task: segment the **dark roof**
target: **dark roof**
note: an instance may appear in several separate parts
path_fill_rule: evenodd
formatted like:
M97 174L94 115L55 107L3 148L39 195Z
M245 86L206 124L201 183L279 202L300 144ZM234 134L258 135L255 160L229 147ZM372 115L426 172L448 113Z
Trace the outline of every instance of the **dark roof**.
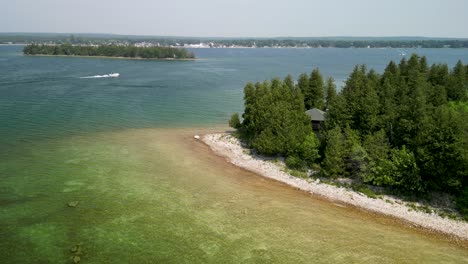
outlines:
M305 113L310 117L312 121L324 121L325 119L325 115L324 117L325 112L320 110L316 108L314 108L307 110Z

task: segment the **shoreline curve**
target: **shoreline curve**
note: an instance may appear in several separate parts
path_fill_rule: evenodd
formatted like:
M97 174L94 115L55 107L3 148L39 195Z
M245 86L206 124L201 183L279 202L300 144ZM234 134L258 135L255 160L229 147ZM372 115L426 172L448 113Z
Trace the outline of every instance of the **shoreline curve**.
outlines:
M324 198L333 202L340 202L366 210L376 213L396 218L436 233L439 233L450 236L454 239L468 241L468 223L445 218L433 213L431 214L419 211L410 211L403 201L396 198L384 195L383 199L376 199L370 198L358 192L343 187L339 187L324 183L321 183L319 179L312 179L308 180L295 177L283 171L284 167L259 156L253 156L248 154L248 149L243 147L241 143L237 138L225 133L217 133L215 134L206 134L201 137L201 141L208 145L214 153L225 158L232 164L267 178L281 182L298 189ZM384 201L389 199L392 203Z

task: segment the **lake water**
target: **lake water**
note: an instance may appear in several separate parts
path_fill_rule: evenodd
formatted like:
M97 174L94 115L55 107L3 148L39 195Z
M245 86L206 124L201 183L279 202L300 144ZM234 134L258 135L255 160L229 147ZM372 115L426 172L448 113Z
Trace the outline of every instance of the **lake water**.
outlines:
M23 57L18 46L0 46L0 263L72 263L70 247L81 244L81 263L399 263L468 263L468 249L443 237L425 233L390 219L350 208L343 208L237 168L211 153L207 147L192 138L195 133L223 130L231 113L242 109L243 86L249 81L260 81L276 76L283 77L289 73L295 77L318 66L325 76L333 76L340 86L355 64L365 63L380 72L390 60L400 60L399 51L390 49L194 49L198 61L155 61L79 58ZM406 50L427 56L429 62L446 62L452 67L458 59L468 63L468 50L442 49ZM119 72L120 78L79 78ZM80 201L76 207L67 207L69 201Z

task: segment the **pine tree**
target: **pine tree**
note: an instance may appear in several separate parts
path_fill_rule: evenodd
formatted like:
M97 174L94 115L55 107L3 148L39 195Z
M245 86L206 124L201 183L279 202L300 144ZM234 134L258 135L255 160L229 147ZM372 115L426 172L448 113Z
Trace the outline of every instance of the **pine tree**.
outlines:
M439 86L447 87L449 79L449 72L447 64L433 64L429 70L427 79L430 84L434 86L441 85Z
M375 178L375 174L374 173L379 165L388 160L391 148L390 143L388 139L384 130L380 130L372 134L366 136L363 141L363 146L366 151L368 155L368 167L361 174L362 179L366 182L373 182Z
M309 88L307 93L308 94L304 93L305 99L305 105L306 109L316 108L319 109L323 110L324 108L324 83L323 78L318 68L317 68L312 71L312 72L309 79Z
M252 137L256 134L257 126L255 118L256 104L256 88L252 83L248 83L244 89L244 113L242 114L243 120L241 127L244 131L244 135L247 140Z
M380 86L381 88L381 92L379 100L380 102L380 109L378 121L378 125L377 126L381 129L385 130L389 136L391 142L393 142L393 130L397 123L398 116L401 109L398 107L395 95L396 95L396 87L391 84L391 79L385 79L384 83Z
M399 69L401 76L407 76L407 69L408 63L406 59L406 58L403 57L400 61L399 66L398 64L399 68Z
M304 104L306 109L308 110L310 105L311 104L306 103L307 100L306 97L310 97L309 80L309 76L305 73L303 73L299 75L298 83L297 86L299 90L300 90L304 97Z
M445 87L441 85L434 85L436 86L431 86L431 90L429 95L428 102L432 104L432 106L437 107L443 105L447 103L447 95Z
M245 108L243 116L244 120L240 129L244 139L262 154L271 155L279 154L288 156L297 152L297 148L303 143L307 135L312 132L309 119L305 113L303 97L300 91L296 89L291 78L286 77L284 82L278 78L272 79L271 82L256 83L255 85L249 84L244 88L245 96ZM237 122L235 115L230 122L235 126Z
M334 81L335 80L331 77L327 79L326 88L326 110L328 109L331 102L335 100L337 96L336 87Z
M320 157L319 151L320 143L319 139L318 138L315 134L316 133L311 133L306 136L306 137L302 143L298 148L298 155L307 165L312 166Z
M288 74L285 78L283 82L288 88L288 89L293 90L295 89L294 81L292 76Z
M375 83L368 80L366 73L366 68L363 64L361 67L356 66L347 81L345 86L342 91L342 94L346 102L347 114L350 118L350 128L360 131L364 134L370 133L376 128L377 122L377 115L379 111L379 99L376 90Z
M457 63L450 74L450 78L449 85L447 91L448 98L451 100L462 100L466 98L466 95L468 91L468 85L467 74L465 71L465 67L460 60Z
M338 126L350 126L351 122L351 117L348 111L348 107L344 97L341 93L336 96L335 100L331 100L327 107L328 107L326 114L326 121L325 119L324 129L328 131L329 130L334 128Z
M239 120L239 115L238 113L234 113L231 117L228 124L229 124L229 126L236 129L240 129L241 127L240 118Z
M429 120L421 133L419 143L417 147L416 155L421 169L421 174L425 182L429 184L432 189L450 191L455 192L461 190L468 182L462 182L467 181L468 169L468 154L466 150L468 149L468 125L466 121L468 118L468 112L465 110L457 109L446 105L442 105L436 109L432 115L433 119Z
M344 158L345 154L344 139L341 130L342 129L338 126L328 131L326 138L325 158L322 162L322 171L321 171L324 176L331 177L335 178L343 175L345 170Z
M365 149L362 147L359 132L350 128L349 126L344 129L345 142L344 159L345 163L346 177L353 177L360 176L367 168L369 161L368 155Z
M391 85L395 85L398 83L398 79L400 75L400 73L399 66L392 61L390 61L390 62L385 69L381 79L381 83L382 83L388 80Z
M420 72L424 74L428 72L429 68L428 66L427 59L425 56L422 56L419 61L420 68Z

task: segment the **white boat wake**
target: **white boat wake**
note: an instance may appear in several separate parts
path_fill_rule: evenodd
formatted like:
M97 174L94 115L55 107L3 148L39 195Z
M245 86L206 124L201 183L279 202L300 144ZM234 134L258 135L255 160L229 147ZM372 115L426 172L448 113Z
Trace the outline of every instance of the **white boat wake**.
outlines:
M120 76L120 74L118 73L109 73L111 74L99 75L91 76L79 77L83 79L94 78L115 78Z

